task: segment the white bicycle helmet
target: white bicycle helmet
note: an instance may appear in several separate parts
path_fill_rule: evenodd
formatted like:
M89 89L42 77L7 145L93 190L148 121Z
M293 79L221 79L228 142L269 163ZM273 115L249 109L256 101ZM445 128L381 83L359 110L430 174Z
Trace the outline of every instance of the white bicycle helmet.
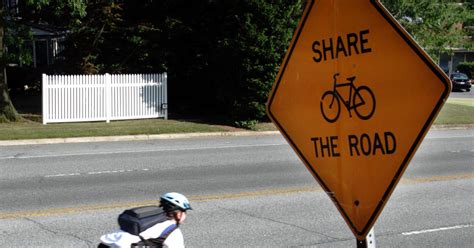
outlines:
M183 195L179 193L173 192L169 192L171 193L166 193L161 196L160 199L161 205L164 209L166 211L180 210L183 211L192 210L192 209L187 198Z

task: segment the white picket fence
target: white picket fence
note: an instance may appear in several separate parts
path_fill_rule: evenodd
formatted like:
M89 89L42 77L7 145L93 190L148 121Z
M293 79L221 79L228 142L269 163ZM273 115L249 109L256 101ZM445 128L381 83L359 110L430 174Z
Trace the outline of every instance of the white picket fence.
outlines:
M42 75L43 113L43 124L62 122L105 121L116 120L132 119L155 118L162 118L167 119L168 115L167 102L167 73L161 74L144 74L122 75L115 74L95 75Z

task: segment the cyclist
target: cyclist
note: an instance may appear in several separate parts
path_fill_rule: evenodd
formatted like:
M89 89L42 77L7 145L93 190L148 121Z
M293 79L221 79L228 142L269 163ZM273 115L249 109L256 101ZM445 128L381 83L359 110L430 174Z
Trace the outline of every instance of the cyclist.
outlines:
M184 195L174 192L163 194L160 198L160 206L166 214L167 220L163 222L159 223L140 233L140 236L144 239L154 239L160 237L165 230L176 225L178 228L174 229L165 239L162 244L162 247L175 248L184 247L184 240L183 235L179 227L179 225L183 223L187 215L186 211L192 209L187 198ZM136 244L141 241L140 237L121 230L101 236L101 243L98 247L109 247L113 248L117 247L135 247L131 244ZM151 247L146 245L142 247Z

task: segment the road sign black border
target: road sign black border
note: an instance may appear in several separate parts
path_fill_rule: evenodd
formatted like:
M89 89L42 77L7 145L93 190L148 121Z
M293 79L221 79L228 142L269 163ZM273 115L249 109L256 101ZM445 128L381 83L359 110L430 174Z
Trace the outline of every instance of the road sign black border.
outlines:
M311 0L307 10L297 31L296 36L293 42L288 55L285 59L284 64L267 105L267 111L273 121L300 157L311 171L325 191L336 205L339 210L355 232L360 236L367 233L371 224L375 224L375 219L380 213L388 198L395 187L400 178L402 173L406 168L417 148L428 131L434 119L445 101L449 95L450 83L436 67L430 61L422 51L402 29L400 26L395 23L393 18L388 14L377 0L368 0L382 16L395 30L399 35L412 49L434 73L444 85L445 89L443 93L440 97L435 107L419 133L391 182L371 216L369 220L361 231L357 230L356 226L352 223L347 214L334 196L330 193L331 191L310 164L303 154L298 148L282 126L274 116L271 111L271 106L275 95L292 54L300 35L313 8L315 0Z

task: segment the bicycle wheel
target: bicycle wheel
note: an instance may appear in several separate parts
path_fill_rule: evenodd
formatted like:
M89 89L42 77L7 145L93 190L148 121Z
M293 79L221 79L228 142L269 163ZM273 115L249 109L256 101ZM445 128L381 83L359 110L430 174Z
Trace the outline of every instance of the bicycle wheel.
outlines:
M363 120L367 120L371 118L375 111L376 104L375 97L372 91L366 86L361 86L356 89L355 95L354 93L353 103L354 109L358 117Z
M331 123L335 122L338 118L340 113L340 104L339 99L334 92L330 91L326 91L323 95L321 99L320 104L321 112L325 120Z

